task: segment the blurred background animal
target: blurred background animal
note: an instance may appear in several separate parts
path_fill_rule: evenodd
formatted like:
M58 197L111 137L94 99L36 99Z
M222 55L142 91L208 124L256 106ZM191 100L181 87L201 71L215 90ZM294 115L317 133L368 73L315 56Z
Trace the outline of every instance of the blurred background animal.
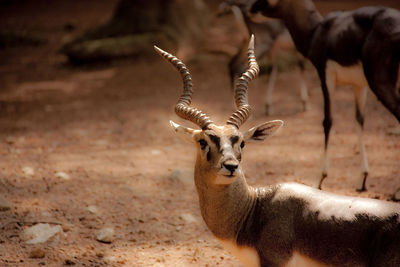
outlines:
M267 64L262 65L261 74L265 68L269 76L265 98L265 114L270 116L273 112L273 92L276 87L277 76L279 71L290 70L296 71L299 83L302 106L303 111L309 110L308 91L304 76L305 59L297 51L287 29L282 20L273 19L263 22L255 22L250 19L245 8L238 1L230 0L226 0L219 5L219 16L230 14L232 13L238 28L242 35L243 39L236 53L232 57L228 63L229 73L231 81L231 88L233 88L236 80L247 69L247 46L251 34L255 34L255 52L258 59L267 58Z
M312 62L318 73L324 98L324 118L323 123L325 138L322 173L315 181L315 186L321 188L323 180L327 177L329 164L328 153L329 136L333 121L330 95L335 89L337 85L351 85L355 98L355 116L358 127L358 140L361 159L361 176L356 186L357 191L366 191L366 181L369 171L367 155L363 138L363 131L367 91L369 87L385 107L400 121L400 88L399 84L400 44L400 12L396 9L377 6L364 7L351 11L339 11L331 12L325 18L320 14L311 0L260 0L256 1L249 1L244 10L250 11L252 17L277 18L283 19L299 51Z

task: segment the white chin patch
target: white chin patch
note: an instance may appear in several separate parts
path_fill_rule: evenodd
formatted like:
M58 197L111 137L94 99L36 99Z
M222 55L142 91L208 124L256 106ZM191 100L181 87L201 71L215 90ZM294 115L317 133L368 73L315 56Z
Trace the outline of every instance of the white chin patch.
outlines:
M233 174L228 170L224 168L221 168L218 172L217 178L215 178L215 184L220 184L224 185L225 184L229 184L233 183L236 179L237 177L241 175L242 171L240 168L237 168L233 173Z
M222 168L219 172L217 177L215 180L215 184L219 184L223 185L230 184L236 180L236 179L240 174L240 170L236 170L232 176L230 171L225 169L226 168Z
M215 180L215 184L223 185L227 185L233 183L236 179L237 176L232 176L218 175Z

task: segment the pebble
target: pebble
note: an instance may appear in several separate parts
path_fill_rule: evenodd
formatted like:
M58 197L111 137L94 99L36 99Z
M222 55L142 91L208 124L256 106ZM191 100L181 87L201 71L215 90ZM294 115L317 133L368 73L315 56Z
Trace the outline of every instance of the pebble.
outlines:
M63 172L56 172L55 175L55 177L63 180L70 180L70 177L67 173Z
M33 176L35 173L34 169L32 167L26 166L22 168L22 172L27 176Z
M183 221L185 221L187 223L196 223L197 221L197 220L192 214L186 213L184 213L179 216Z
M114 239L114 229L112 228L104 228L100 230L96 233L96 240L105 243L111 243Z
M154 155L159 155L163 152L161 150L153 149L152 151L151 149L151 154Z
M88 206L87 209L90 213L95 214L99 213L98 212L98 208L96 206L90 205L92 206Z
M34 259L44 258L45 256L45 251L43 249L39 248L36 248L32 250L31 251L29 255L29 258L36 258Z
M65 265L75 265L75 262L69 259L66 259L64 262Z
M49 224L40 223L28 228L23 231L22 236L24 240L28 240L25 242L28 244L37 244L44 243L56 236L58 234L62 232L62 228L60 225L52 226Z
M63 233L64 232L69 232L73 230L74 229L74 225L72 224L67 223L63 223L62 226Z

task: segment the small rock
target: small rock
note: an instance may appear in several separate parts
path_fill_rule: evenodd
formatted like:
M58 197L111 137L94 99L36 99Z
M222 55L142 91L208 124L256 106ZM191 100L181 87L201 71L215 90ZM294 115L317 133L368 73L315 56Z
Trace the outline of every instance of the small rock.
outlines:
M163 152L161 151L156 149L152 149L151 152L152 155L159 155Z
M183 213L185 214L181 214L179 217L184 221L187 223L193 223L197 222L197 219L192 215L188 213Z
M11 209L12 208L12 204L10 202L0 195L0 211L6 211Z
M64 232L69 232L73 230L74 229L74 225L72 224L67 223L63 223L62 226L63 233Z
M165 240L164 243L168 245L175 245L177 242L175 240L167 239L169 240Z
M111 256L113 255L104 257L105 261L112 262L116 262L118 260L116 256Z
M32 167L26 166L22 168L22 172L27 176L33 176L35 173L34 169Z
M96 233L96 240L105 243L111 243L114 239L114 229L112 228L104 228L100 230Z
M75 265L75 262L69 259L66 259L64 262L65 265Z
M195 261L198 260L204 256L203 252L198 248L196 248L193 254L193 258Z
M177 180L185 184L190 185L194 185L194 172L189 170L185 170L179 168L172 171L170 177L168 177L172 180Z
M96 206L90 205L92 206L88 206L87 209L87 210L93 214L97 214L98 212L98 208Z
M70 177L67 173L63 172L57 172L55 175L55 177L63 180L70 180Z
M62 228L60 225L52 226L48 224L47 224L40 223L35 225L24 230L22 234L22 239L27 240L26 243L29 244L35 244L44 243L56 236L58 234L62 232Z
M30 252L29 257L30 258L40 259L45 257L45 251L43 249L39 248L36 248L34 249Z

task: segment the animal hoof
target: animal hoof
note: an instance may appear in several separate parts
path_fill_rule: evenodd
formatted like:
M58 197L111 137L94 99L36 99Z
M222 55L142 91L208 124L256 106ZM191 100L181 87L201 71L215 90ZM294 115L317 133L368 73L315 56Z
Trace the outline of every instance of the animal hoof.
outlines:
M361 183L356 187L356 191L359 192L363 192L367 191L366 185L367 175L368 177L368 172L364 172L362 175Z
M367 191L368 190L364 187L362 188L356 188L356 191L360 193L363 192Z
M321 190L322 188L322 184L323 180L327 177L327 173L325 172L323 172L320 178L315 180L315 183L314 181L313 187Z

